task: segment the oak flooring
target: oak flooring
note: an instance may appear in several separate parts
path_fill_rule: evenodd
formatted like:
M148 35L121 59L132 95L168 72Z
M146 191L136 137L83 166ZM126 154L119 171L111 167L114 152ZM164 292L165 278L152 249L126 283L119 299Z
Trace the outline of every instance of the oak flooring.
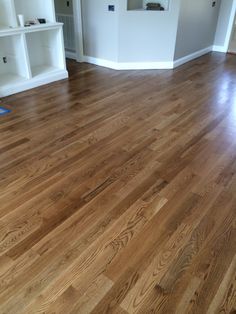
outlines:
M5 98L1 102L13 112L0 118L0 313L75 313L114 313L118 314L137 313L194 314L236 313L236 56L216 53L207 55L174 70L158 71L115 71L86 64L78 64L72 61L67 63L71 75L69 79Z

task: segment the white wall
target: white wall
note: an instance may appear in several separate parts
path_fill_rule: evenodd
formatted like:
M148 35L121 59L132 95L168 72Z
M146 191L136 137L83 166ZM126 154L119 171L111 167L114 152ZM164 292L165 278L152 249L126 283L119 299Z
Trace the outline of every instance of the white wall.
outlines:
M179 19L177 36L175 52L175 60L212 46L214 42L215 35L219 12L220 6L220 1L216 0L216 6L212 7L213 0L182 0Z
M118 12L119 0L113 0L112 3L117 7L115 12L108 12L108 6L112 1L106 0L82 0L82 14L83 26L84 48L84 55L97 58L116 62L118 59Z
M83 31L84 33L84 55L110 61L129 63L127 62L164 62L173 59L177 28L179 8L179 4L180 0L171 0L172 4L169 11L164 12L152 11L127 11L127 0L113 0L112 3L116 8L115 12L108 12L107 8L111 1L105 0L82 0Z
M171 0L170 11L126 11L126 0L120 0L119 25L119 57L118 55L119 62L167 62L173 60L174 53L179 11L180 4L180 0Z
M220 11L215 38L214 45L217 46L223 50L228 48L224 46L226 45L227 47L227 41L229 38L230 34L227 32L230 27L230 22L232 25L233 20L230 20L230 16L235 1L233 0L222 0L221 2L221 6Z

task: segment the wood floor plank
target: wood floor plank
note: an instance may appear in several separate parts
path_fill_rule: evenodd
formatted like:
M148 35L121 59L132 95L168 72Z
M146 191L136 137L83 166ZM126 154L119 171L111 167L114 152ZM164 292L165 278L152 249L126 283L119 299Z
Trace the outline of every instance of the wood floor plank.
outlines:
M211 314L220 313L231 314L236 312L236 241L236 126L235 122L236 76L236 56L211 53L171 71L117 71L88 64L68 61L69 79L58 82L4 98L0 101L12 111L0 119L0 313L13 314L24 313L74 313L112 314L145 313Z
M198 278L200 279L199 275L193 275L193 271L191 270L198 255L208 244L210 240L218 229L221 222L229 213L230 209L222 212L222 208L221 206L223 200L225 204L225 206L230 199L224 197L219 190L215 196L213 191L208 192L202 199L199 208L204 208L202 215L201 221L193 231L191 235L190 239L171 264L168 269L168 271L158 282L159 289L154 292L151 292L146 301L144 307L141 308L140 313L144 308L152 312L164 313L175 312L177 306L180 302L180 308L188 308L188 305L184 305L181 300L184 290L188 296L189 282Z
M213 313L217 311L218 310L223 311L231 311L234 304L231 304L231 299L233 303L234 302L236 301L235 288L233 288L234 283L236 278L236 255L235 255L227 271L213 300L208 309L207 313ZM230 299L230 295L228 289L230 289L232 294L232 296Z

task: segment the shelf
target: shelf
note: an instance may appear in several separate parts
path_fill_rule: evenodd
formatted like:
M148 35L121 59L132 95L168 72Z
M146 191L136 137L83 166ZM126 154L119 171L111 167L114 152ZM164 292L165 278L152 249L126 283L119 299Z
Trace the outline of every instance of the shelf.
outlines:
M0 25L0 37L2 37L17 34L34 32L44 30L57 29L62 27L64 25L61 23L56 22L54 23L50 23L33 25L29 27L19 27L11 28L3 26L2 28Z
M49 30L42 30L35 33L25 33L27 46L28 48L28 52L32 76L33 77L57 70L64 69L65 67L64 54L60 48L62 45L62 38L61 29L53 29Z
M4 78L9 76L18 77L29 78L30 74L28 70L27 59L24 44L24 40L23 35L15 35L11 36L7 36L0 39L0 48L1 46L0 55L0 78L4 77ZM3 58L6 58L6 63L4 63Z
M61 69L52 66L46 65L41 65L39 66L35 66L31 67L32 77L38 77L38 78L43 76L46 75L51 74L56 72Z
M143 9L143 0L127 0L127 10L136 10Z
M24 91L40 86L54 82L60 80L68 78L68 72L65 70L57 70L49 72L48 71L41 75L35 76L34 78L30 79L26 79L16 75L7 74L9 75L2 77L0 75L0 97L4 97L10 95Z
M16 83L26 82L27 80L26 78L15 74L7 73L8 74L4 74L4 76L0 76L0 86L12 86L12 84L18 84Z
M127 10L130 11L137 11L154 12L164 12L169 10L170 0L127 0ZM165 9L164 11L154 10L146 10L146 4L151 2L152 3L160 3L163 8Z

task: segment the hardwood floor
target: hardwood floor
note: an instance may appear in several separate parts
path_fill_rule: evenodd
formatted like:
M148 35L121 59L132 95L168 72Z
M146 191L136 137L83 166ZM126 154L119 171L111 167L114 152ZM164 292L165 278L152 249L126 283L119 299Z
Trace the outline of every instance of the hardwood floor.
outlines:
M67 81L63 81L3 99L3 104L13 112L0 118L0 313L114 313L118 314L137 313L200 313L236 313L236 56L215 53L207 55L172 71L115 71L86 64L67 63L72 77Z

